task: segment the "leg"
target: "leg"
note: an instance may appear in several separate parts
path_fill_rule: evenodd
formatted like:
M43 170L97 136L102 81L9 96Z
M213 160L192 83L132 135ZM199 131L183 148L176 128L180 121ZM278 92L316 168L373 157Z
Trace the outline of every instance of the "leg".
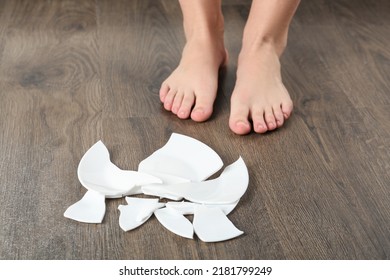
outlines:
M280 63L279 59L285 48L287 41L288 28L293 15L300 1L298 0L253 0L249 16L244 31L242 49L239 56L237 74L237 81L231 99L231 113L229 123L231 130L238 134L248 134L251 130L251 119L253 126L253 130L257 133L263 133L270 130L273 130L283 125L284 121L289 118L293 107L291 99L287 91L282 82L281 76Z
M179 0L180 5L183 13L184 27L186 42L179 65L172 73L162 84L160 91L160 97L165 109L175 114L180 118L185 119L191 116L192 119L199 122L207 120L211 115L213 110L213 104L216 98L218 82L218 73L220 66L224 64L226 59L227 54L224 46L223 35L223 19L220 0Z

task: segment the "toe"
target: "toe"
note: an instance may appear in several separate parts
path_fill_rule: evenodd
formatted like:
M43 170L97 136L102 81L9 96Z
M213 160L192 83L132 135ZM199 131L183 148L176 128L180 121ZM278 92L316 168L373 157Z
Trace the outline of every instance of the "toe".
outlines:
M169 111L171 111L173 103L174 100L177 92L178 91L174 90L171 89L166 96L164 100L164 108Z
M213 108L213 103L214 101L212 97L215 95L211 94L200 94L198 95L194 94L196 95L195 106L192 111L191 116L193 120L198 122L202 122L206 120L211 116Z
M280 105L279 107L275 106L273 109L274 116L276 121L276 125L277 127L281 127L283 125L284 121L284 116Z
M239 135L245 135L249 133L251 129L250 124L248 121L243 120L239 120L237 121L229 122L230 129L235 133Z
M164 82L161 86L159 93L160 99L162 103L164 103L166 96L168 93L170 88L169 88L168 84Z
M285 120L289 118L293 109L293 102L291 100L287 100L287 101L282 102L281 109Z
M232 103L231 113L229 121L229 126L232 131L237 134L242 135L248 134L250 132L251 128L250 124L248 120L249 110L249 108L245 106L239 105Z
M205 109L204 107L196 107L198 108L194 108L191 114L192 121L193 120L197 122L202 122L207 120L211 115L212 114L212 110L208 108L209 109Z
M191 92L185 94L181 103L181 105L178 111L177 116L182 119L187 119L190 115L191 109L194 103L195 99L194 94Z
M177 114L178 114L178 112L181 106L183 98L184 98L184 94L181 92L177 92L174 98L172 106L172 113Z
M252 112L252 114L253 128L256 133L265 133L268 129L266 123L264 119L264 111L262 108L261 110L257 110Z
M273 130L277 127L276 125L276 121L271 107L265 110L265 119L268 129L269 130Z

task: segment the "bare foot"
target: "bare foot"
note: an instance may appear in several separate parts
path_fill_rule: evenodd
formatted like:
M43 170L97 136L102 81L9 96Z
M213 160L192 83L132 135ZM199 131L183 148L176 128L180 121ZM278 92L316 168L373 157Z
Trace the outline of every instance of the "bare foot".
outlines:
M162 84L160 91L160 99L166 110L170 111L182 119L186 119L190 117L195 121L200 122L207 120L211 116L213 109L213 105L217 93L219 68L226 62L227 53L223 41L223 34L216 36L211 34L206 36L194 36L188 39L183 51L181 60L179 65L172 73Z
M287 91L282 82L281 76L280 63L278 53L272 44L265 44L256 49L252 49L248 51L242 50L239 57L237 73L237 81L231 99L231 113L229 121L229 126L234 133L242 135L247 134L253 129L256 133L264 133L275 129L282 126L285 121L289 118L293 108L293 103Z

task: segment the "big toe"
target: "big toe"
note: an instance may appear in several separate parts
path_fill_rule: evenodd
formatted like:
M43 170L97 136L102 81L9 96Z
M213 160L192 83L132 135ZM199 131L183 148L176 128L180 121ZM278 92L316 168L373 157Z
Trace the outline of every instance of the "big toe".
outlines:
M191 113L191 119L198 122L202 122L205 121L210 118L211 115L213 110L213 104L214 100L212 98L208 98L209 95L202 95L196 97L195 105Z
M249 110L249 109L244 106L240 106L232 105L231 113L229 121L229 126L232 131L237 134L242 135L248 134L251 130L251 126L248 120Z

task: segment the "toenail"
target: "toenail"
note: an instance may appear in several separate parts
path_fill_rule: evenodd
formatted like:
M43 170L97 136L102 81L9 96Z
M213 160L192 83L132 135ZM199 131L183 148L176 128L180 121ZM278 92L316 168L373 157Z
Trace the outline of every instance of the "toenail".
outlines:
M237 121L236 124L238 126L245 126L246 128L247 124L247 123L243 121Z
M200 108L198 108L193 111L196 112L203 114L204 112L204 110Z

